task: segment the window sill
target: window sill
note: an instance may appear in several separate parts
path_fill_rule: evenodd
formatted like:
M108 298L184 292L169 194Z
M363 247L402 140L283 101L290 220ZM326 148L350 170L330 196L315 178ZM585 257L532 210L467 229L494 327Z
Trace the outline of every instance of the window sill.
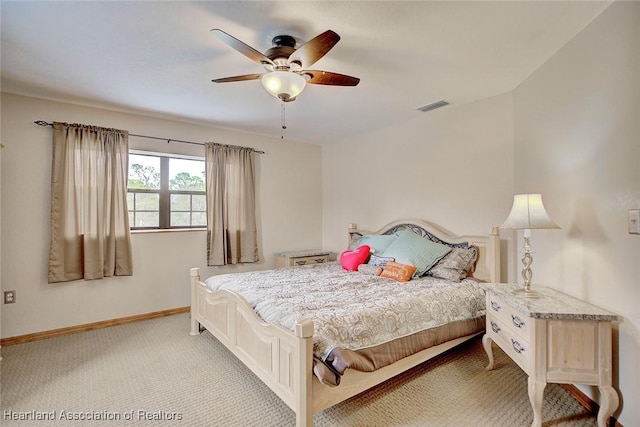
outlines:
M206 231L206 228L174 228L170 229L148 229L134 230L130 230L130 234L137 234L158 233L166 233L183 232L202 231Z

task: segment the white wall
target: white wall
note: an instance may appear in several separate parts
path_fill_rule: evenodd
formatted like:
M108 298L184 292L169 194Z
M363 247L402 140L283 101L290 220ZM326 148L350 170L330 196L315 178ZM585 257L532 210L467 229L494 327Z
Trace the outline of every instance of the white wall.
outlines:
M317 248L322 245L321 188L321 151L319 146L154 118L78 106L2 93L1 139L3 144L1 179L2 209L1 222L2 236L0 257L2 261L1 282L3 290L17 290L17 303L2 306L2 338L179 307L189 306L190 302L188 279L189 267L201 267L204 276L226 272L273 267L275 259L273 253L278 251ZM265 151L258 159L258 220L261 263L219 268L206 267L206 232L198 231L132 234L134 275L93 281L78 281L56 284L47 284L52 128L36 126L33 121L40 120L74 122L129 130L132 133L201 142L208 141L253 147ZM163 151L204 156L202 146L173 143L130 137L130 148Z
M549 213L563 230L533 230L532 244L534 251L533 282L553 287L619 314L622 318L616 333L614 366L615 386L621 392L622 406L615 414L624 426L640 426L640 262L640 235L627 234L627 209L640 209L640 2L615 2L518 88L514 91L515 143L515 188L517 192L541 192ZM584 391L598 400L597 391L584 386Z
M339 141L323 148L323 198L324 248L339 252L347 245L347 228L349 223L355 223L361 228L376 230L395 219L414 218L430 220L457 234L488 234L491 228L500 225L509 212L513 190L513 123L511 94L505 94L463 106L451 106L425 113L415 111L415 117L401 125L374 132L352 140Z

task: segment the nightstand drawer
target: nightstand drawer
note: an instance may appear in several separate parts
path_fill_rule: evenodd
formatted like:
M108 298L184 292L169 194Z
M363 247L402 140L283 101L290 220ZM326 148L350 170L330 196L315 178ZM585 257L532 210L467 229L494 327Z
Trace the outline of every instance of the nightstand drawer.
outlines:
M487 325L487 333L500 347L504 351L526 372L529 372L529 364L532 357L530 345L527 336L519 333L506 323L503 318L496 316L489 312L486 317Z
M330 261L331 252L321 251L297 251L293 252L286 252L276 253L276 267L300 266L314 264L325 263Z
M315 256L301 257L291 258L292 265L302 265L322 263L327 262L329 259L328 253L327 255L319 255Z
M517 333L523 337L529 337L531 327L532 319L513 309L493 294L489 292L488 299L487 311L492 313L497 318L501 319L517 332Z

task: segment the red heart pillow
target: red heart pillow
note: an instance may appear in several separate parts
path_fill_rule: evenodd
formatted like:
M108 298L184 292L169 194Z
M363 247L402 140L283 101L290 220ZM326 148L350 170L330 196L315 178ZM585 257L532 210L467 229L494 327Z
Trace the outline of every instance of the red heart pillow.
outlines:
M358 266L366 262L369 257L371 249L369 245L363 245L354 250L347 250L343 251L340 255L340 261L342 266L345 270L352 271L356 271L358 268Z

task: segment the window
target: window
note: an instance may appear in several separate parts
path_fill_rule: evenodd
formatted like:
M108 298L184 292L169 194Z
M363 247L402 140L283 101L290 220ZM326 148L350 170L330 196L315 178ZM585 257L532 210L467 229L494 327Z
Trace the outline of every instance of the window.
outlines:
M138 151L130 150L129 155L128 198L128 208L130 229L138 229L202 228L206 226L205 164L204 158Z

